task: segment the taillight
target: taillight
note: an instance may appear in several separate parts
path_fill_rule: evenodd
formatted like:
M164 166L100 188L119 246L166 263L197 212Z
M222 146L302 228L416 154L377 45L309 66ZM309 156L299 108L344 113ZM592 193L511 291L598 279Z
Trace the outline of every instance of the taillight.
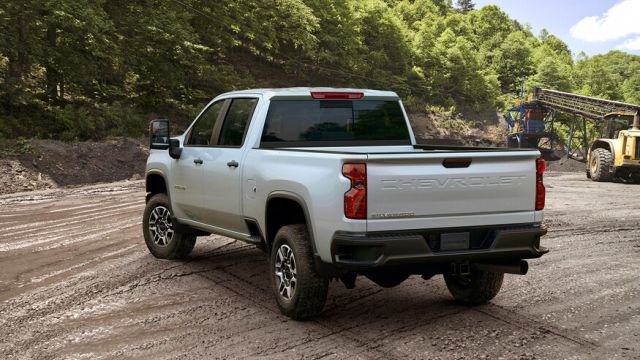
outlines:
M344 163L342 170L342 174L351 180L351 187L344 195L344 213L347 218L356 219L366 219L367 208L367 194L366 171L366 164L360 163Z
M543 175L546 169L546 160L539 158L536 161L536 191L535 206L535 210L539 211L544 209L545 203L546 191L543 182Z
M350 100L363 98L364 94L360 92L311 92L312 99L324 99L328 100L337 99L345 99Z

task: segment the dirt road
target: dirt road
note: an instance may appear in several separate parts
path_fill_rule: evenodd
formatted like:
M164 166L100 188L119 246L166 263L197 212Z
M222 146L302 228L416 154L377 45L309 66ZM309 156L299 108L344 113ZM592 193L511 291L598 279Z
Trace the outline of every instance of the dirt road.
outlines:
M523 359L640 358L640 204L637 185L592 183L581 174L552 174L546 178L548 192L546 218L549 233L542 242L552 251L541 259L531 261L528 276L507 275L502 291L490 304L471 309L453 304L441 276L425 281L416 275L394 289L383 289L360 277L355 290L347 290L339 283L332 283L324 314L314 321L292 322L278 313L268 284L266 256L254 247L219 236L199 239L192 260L181 262L160 261L151 256L143 243L140 224L144 194L141 182L127 182L70 189L0 196L0 358L112 358L116 357L171 358L227 358L267 356L275 358L342 358Z

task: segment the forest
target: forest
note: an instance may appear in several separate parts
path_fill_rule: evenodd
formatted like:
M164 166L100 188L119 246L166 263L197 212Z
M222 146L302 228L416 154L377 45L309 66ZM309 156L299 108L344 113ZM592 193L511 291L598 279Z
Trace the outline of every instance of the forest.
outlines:
M545 30L535 35L529 26L513 20L497 6L475 7L471 0L218 0L3 0L0 7L0 138L50 138L68 141L100 139L110 136L141 136L151 118L167 117L183 125L189 123L200 108L217 94L230 90L257 87L315 86L360 87L394 90L401 95L410 112L422 112L429 106L454 111L503 110L516 101L523 81L528 89L539 86L640 104L640 57L615 50L603 55L573 54L562 40Z

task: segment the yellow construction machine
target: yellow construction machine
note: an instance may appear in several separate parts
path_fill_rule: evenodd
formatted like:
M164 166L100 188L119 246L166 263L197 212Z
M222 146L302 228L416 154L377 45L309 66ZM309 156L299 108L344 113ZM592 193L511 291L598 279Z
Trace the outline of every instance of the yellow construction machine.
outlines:
M572 121L568 138L565 140L566 156L586 163L586 175L594 181L611 181L616 179L628 182L640 183L640 105L626 103L547 89L534 88L532 100L516 106L507 113L507 121L510 132L507 139L508 147L538 147L544 155L548 153L555 153L554 147L556 114L563 113L582 119L582 125ZM603 137L589 142L588 120L600 128ZM580 143L574 148L576 137Z
M587 176L596 181L610 181L616 178L628 181L640 183L640 114L636 111L634 114L621 112L609 114L605 117L605 127L603 132L604 138L596 139L591 145L588 153L587 172ZM633 122L630 129L628 128L629 118L633 118Z

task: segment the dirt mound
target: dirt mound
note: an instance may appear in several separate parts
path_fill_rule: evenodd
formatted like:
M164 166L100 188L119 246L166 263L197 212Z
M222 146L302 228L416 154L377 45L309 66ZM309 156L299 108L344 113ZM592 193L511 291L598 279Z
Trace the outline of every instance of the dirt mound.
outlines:
M506 125L501 114L494 112L490 112L476 113L472 116L468 114L456 114L438 109L432 109L423 113L415 113L409 114L410 120L417 142L422 144L439 145L474 146L487 147L501 147L505 146L506 131Z
M586 167L585 163L566 157L562 157L559 161L551 161L547 162L547 166L548 170L558 172L578 172L583 173L586 171Z
M0 163L0 194L48 188L53 187L117 181L132 178L141 178L144 171L148 150L142 142L134 139L126 138L117 138L99 142L92 141L73 143L66 143L58 141L48 140L7 141L2 144L2 159Z
M56 186L55 182L49 177L40 172L36 172L26 168L17 160L3 159L0 162L0 194L4 194L25 191L48 189Z

